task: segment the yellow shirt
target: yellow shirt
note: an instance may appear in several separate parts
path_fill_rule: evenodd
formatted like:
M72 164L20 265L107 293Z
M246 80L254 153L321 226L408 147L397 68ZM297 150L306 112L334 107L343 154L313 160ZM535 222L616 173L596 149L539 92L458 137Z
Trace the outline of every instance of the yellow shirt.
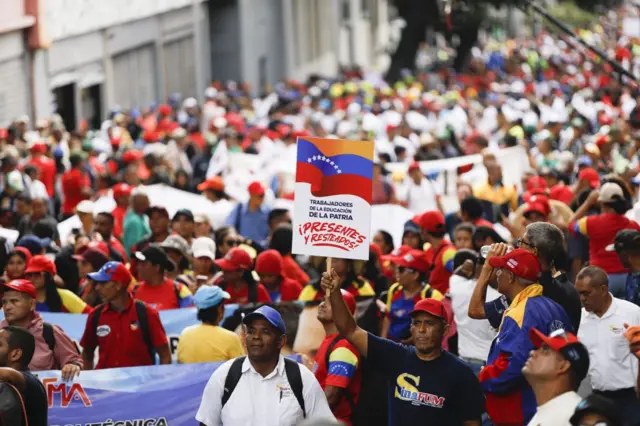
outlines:
M235 333L218 326L214 326L206 324L199 324L185 328L180 336L177 351L177 359L178 363L195 363L225 361L244 355L244 351L239 336Z

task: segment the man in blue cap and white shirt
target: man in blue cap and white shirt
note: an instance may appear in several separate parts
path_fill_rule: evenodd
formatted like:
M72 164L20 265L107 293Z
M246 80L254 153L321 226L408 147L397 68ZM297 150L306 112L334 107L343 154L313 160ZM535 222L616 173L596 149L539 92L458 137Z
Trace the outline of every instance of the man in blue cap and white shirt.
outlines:
M330 409L323 391L312 372L306 368L282 356L281 351L286 342L285 325L281 316L274 308L263 306L246 316L243 321L245 326L247 357L241 357L228 361L214 372L204 390L201 404L196 416L201 426L237 425L294 426L304 419L335 419Z

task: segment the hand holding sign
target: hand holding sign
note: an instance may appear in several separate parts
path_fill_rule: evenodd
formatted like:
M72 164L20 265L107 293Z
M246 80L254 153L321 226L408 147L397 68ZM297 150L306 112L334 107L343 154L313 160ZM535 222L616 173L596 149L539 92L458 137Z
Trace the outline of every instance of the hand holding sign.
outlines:
M332 292L340 289L340 278L334 269L330 269L330 271L323 273L320 283L322 288L327 296L331 294Z

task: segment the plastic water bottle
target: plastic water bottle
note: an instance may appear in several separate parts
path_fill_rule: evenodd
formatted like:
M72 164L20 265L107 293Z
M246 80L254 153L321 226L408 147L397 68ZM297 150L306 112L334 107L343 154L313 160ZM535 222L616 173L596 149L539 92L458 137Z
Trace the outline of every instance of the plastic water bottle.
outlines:
M481 247L480 252L481 257L486 259L487 255L489 252L491 248L491 246L489 245L485 245ZM515 247L509 246L506 253L507 253L511 252L514 248Z

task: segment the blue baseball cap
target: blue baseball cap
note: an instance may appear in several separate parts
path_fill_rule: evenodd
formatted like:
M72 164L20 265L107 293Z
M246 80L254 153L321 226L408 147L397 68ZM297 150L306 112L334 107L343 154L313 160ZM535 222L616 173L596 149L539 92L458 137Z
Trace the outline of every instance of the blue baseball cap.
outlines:
M266 320L272 325L279 330L284 334L286 332L286 328L283 320L279 312L273 308L268 306L262 306L245 316L243 320L244 325L248 325L252 321L259 318L262 318Z
M123 263L114 261L109 261L103 265L98 272L89 273L88 277L92 280L98 283L102 283L110 281L115 281L128 286L132 280L132 275Z
M52 239L46 238L40 238L35 235L26 235L20 239L16 245L18 247L22 247L27 248L32 255L33 256L41 254L42 250L50 245Z
M220 287L215 285L211 286L207 285L202 285L196 292L194 296L194 304L198 310L207 309L211 307L219 305L223 301L231 298L230 294L225 291L223 291Z

